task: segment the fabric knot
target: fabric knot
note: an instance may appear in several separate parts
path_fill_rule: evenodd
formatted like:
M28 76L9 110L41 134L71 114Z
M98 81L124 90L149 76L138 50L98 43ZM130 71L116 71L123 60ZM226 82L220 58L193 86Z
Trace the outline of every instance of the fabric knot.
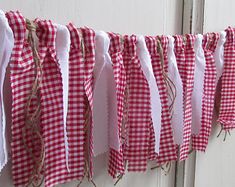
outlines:
M208 33L204 35L203 38L203 43L202 45L204 49L204 51L209 51L214 52L216 48L219 38L219 33Z
M186 38L185 41L185 48L188 50L194 50L195 35L190 34L186 34L185 37Z
M146 44L149 52L151 54L149 55L157 54L157 48L156 37L150 36L146 36L145 39Z
M67 26L67 27L70 32L71 47L78 49L82 48L81 47L81 38L82 40L81 36L81 32L80 34L79 31L76 27L77 26L75 26L71 23L70 22Z
M180 53L184 51L185 42L184 41L183 36L179 35L174 35L176 36L173 36L175 40L175 46L174 44L175 48L175 52L177 53Z
M103 31L98 31L96 34L95 41L96 39L96 53L101 54L107 54L109 49L110 41L110 40L107 34Z
M83 27L85 28L80 28L80 30L81 30L84 43L85 50L85 54L87 54L88 56L88 54L93 56L95 53L95 43L90 41L92 40L91 39L93 40L95 38L95 34L94 30L91 29L87 27Z
M37 19L34 20L35 24L37 25L36 34L41 44L47 47L50 47L55 48L55 40L56 36L57 28L52 22L51 20L41 20L37 18Z
M137 56L136 48L137 39L135 35L130 35L132 36L125 35L124 38L124 52L123 50L124 54L125 54L129 56L133 57Z
M114 33L108 33L110 40L109 52L111 53L115 53L122 52L124 45L123 47L123 42L125 42L121 40L123 40L121 35Z
M23 46L23 43L26 38L26 23L24 18L20 12L18 11L10 11L6 13L6 16L8 20L8 22L13 32L14 36L15 44L22 44Z
M234 45L235 36L234 29L231 27L229 27L225 30L227 34L226 35L226 43L229 43L230 45Z

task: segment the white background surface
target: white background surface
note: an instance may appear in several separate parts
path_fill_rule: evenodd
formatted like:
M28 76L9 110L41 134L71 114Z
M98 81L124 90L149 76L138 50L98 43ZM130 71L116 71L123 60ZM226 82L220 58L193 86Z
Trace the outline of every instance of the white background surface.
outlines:
M37 17L50 19L57 23L66 24L71 21L77 26L87 26L97 30L111 31L130 34L132 33L149 35L166 34L180 34L182 25L182 0L150 0L146 1L140 0L104 0L100 1L90 0L39 0L35 1L29 0L0 0L0 9L5 11L14 10L18 10L26 17L32 19ZM134 173L126 174L116 187L174 187L174 164L170 172L166 177L161 170L148 171L147 173ZM106 166L107 160L106 155L101 155L95 159L95 175L94 179L98 187L112 187L114 182L107 174L107 170ZM0 187L13 187L10 172L10 165L8 164L0 175ZM77 182L61 185L59 185L69 187L76 186ZM87 183L83 183L82 187L92 186ZM10 124L8 124L9 129Z
M234 167L235 169L235 134L234 129L231 133L231 136L227 136L226 140L227 141L223 142L224 134L223 132L219 138L216 138L220 130L220 126L214 124L214 128L207 148L206 153L197 153L195 175L195 187L235 187ZM221 1L223 0L205 0L204 25L204 32L219 31L223 30L229 26L235 27L235 10L234 12L235 5L235 1L231 0Z

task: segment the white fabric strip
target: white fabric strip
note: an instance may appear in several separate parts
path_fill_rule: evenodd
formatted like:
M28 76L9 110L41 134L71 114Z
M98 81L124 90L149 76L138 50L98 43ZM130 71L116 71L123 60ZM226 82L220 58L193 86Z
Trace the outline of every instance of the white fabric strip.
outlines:
M110 41L108 36L105 32L101 31L96 33L95 42L96 46L95 51L95 56L94 79L95 83L94 87L93 104L93 122L94 126L93 128L94 150L94 157L105 152L108 151L109 147L119 151L120 143L118 130L117 107L116 85L115 82L111 59L108 52Z
M137 54L140 61L141 67L141 68L148 83L150 91L151 112L151 114L155 135L155 153L159 153L160 142L161 124L161 110L162 110L160 97L159 93L159 89L158 89L156 80L154 76L153 70L151 62L151 58L146 45L144 36L138 36L137 49Z
M168 36L169 41L168 50L167 48L168 66L168 76L172 81L174 84L176 88L176 96L172 112L172 117L171 122L173 130L173 133L175 144L181 145L183 142L183 136L184 118L184 114L183 109L184 105L183 98L183 87L182 80L179 73L176 59L174 51L174 39L172 36ZM169 102L171 102L170 99Z
M198 135L200 131L201 126L202 112L202 105L203 93L204 79L206 63L204 52L202 45L203 36L201 34L197 34L196 37L194 48L195 52L195 62L194 81L194 86L192 96L192 134Z
M217 44L215 51L213 55L215 60L217 76L216 77L216 84L218 83L218 79L219 80L221 76L223 71L224 59L224 44L226 40L226 33L225 31L221 31L220 33L220 37Z
M66 126L66 122L68 107L68 101L69 81L69 61L70 41L70 35L68 30L66 26L61 25L57 24L56 43L56 54L60 67L62 76L63 90L63 109L64 117L63 115L64 125L64 136L65 140L66 156L66 162L68 172L69 170L69 166L68 162L69 152L68 142L67 135Z
M8 24L8 22L3 11L0 10L0 171L1 171L7 162L8 158L8 152L6 146L6 139L5 135L6 123L6 119L4 106L3 93L3 87L6 71L10 58L12 50L14 46L14 38L13 33L11 29Z

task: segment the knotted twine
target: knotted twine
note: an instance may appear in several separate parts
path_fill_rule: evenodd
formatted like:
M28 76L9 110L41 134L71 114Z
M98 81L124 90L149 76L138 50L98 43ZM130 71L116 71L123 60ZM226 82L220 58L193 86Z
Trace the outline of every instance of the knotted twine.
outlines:
M43 172L42 173L44 163L45 155L45 151L44 142L42 137L41 132L39 121L39 119L41 111L40 96L39 89L41 83L42 69L42 64L37 50L36 45L34 38L34 34L36 30L36 27L30 20L26 19L26 27L28 31L28 41L32 49L33 54L33 58L35 65L35 78L32 85L32 89L30 94L25 105L25 125L22 130L23 143L26 150L29 154L31 157L34 164L32 172L28 182L26 186L30 186L32 184L33 187L40 187L44 179ZM35 135L39 140L40 142L40 153L38 156L34 154L31 148L27 145L26 140L27 142L27 137L26 132L29 132L32 140L35 139ZM32 112L31 103L32 105L32 100L36 98L37 106L37 107L33 113Z

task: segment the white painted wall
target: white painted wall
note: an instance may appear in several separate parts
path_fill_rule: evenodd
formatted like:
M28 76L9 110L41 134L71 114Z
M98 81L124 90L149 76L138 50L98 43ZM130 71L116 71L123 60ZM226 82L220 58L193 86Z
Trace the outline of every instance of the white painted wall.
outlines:
M220 31L228 27L229 26L235 26L235 13L234 9L235 5L235 1L231 0L221 1L223 0L205 0L205 5L204 24L204 32Z
M235 162L234 158L235 154L235 145L234 147L235 139L235 132L233 131L231 132L231 136L227 136L226 141L223 141L224 133L218 139L217 136L220 130L220 126L217 126L214 124L208 147L205 153L197 153L195 171L195 187L222 187L220 186L229 187L235 187L235 179L234 174ZM235 5L235 1L231 0L222 1L220 0L205 0L204 25L204 32L219 31L223 30L229 26L235 26L235 13L234 9Z
M5 11L14 10L18 10L26 17L32 19L37 17L51 19L55 22L63 24L67 24L70 20L79 27L85 25L97 30L111 31L130 34L130 33L150 35L163 34L180 34L182 25L182 0L150 0L146 1L140 0L104 0L100 1L90 0L39 0L35 1L29 0L0 0L0 9ZM174 164L170 173L166 177L163 172L159 170L150 171L141 174L131 173L124 176L117 186L118 187L170 187L174 187ZM108 187L113 186L113 181L107 174L107 170L106 166L107 160L106 156L102 155L95 159L95 175L94 179L98 187ZM0 187L12 187L10 168L9 163L0 176ZM70 184L60 185L63 186L70 187L75 186L76 182ZM92 186L85 183L81 187ZM8 124L9 129L10 124Z

